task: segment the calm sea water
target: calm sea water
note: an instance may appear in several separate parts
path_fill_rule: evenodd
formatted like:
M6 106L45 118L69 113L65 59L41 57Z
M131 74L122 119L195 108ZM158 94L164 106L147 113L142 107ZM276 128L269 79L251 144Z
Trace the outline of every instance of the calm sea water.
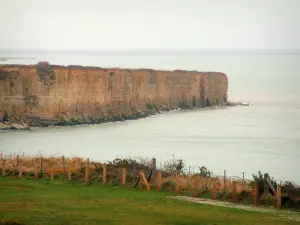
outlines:
M252 107L239 107L220 109L210 109L172 112L134 121L129 121L105 124L73 127L40 128L29 131L0 132L0 151L6 154L21 152L27 154L34 154L41 152L46 155L57 153L67 155L87 157L97 160L104 161L123 156L141 157L157 157L158 163L164 160L175 158L183 158L187 166L195 169L199 166L204 165L217 174L221 174L225 169L229 176L242 176L243 171L248 178L253 173L258 171L267 172L279 180L292 180L300 184L300 55L287 55L207 54L135 53L101 53L82 53L78 54L52 53L26 53L1 53L0 56L34 58L36 59L14 59L2 63L14 63L31 64L41 60L46 60L53 64L69 65L74 64L107 67L145 68L164 69L181 69L205 71L218 71L225 72L229 79L229 99L245 101L253 103Z

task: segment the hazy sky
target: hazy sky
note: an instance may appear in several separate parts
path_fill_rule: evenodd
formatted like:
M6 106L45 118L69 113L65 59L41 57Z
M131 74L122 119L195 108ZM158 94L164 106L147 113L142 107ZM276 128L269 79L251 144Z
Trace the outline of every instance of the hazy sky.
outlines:
M31 49L78 49L87 50L160 49L233 50L247 49L254 50L260 49L269 50L300 50L300 0L83 0L0 0L1 13L0 18L0 48Z

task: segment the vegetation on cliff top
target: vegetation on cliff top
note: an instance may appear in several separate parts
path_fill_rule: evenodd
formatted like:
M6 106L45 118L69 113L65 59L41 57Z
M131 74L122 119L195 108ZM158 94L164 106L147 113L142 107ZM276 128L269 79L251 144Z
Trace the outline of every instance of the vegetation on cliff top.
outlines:
M48 62L39 62L36 67L36 72L39 76L41 81L42 81L45 86L50 86L54 84L55 76L54 70L53 70Z

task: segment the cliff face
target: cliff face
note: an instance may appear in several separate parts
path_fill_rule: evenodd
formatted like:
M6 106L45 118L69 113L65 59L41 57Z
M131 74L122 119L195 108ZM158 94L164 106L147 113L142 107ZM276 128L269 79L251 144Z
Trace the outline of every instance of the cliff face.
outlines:
M15 121L28 123L32 125L51 124L61 121L78 120L101 122L113 118L129 118L133 116L139 117L158 109L169 109L177 107L221 105L227 102L228 81L225 74L216 72L176 71L163 71L144 69L107 69L90 67L70 66L66 67L60 66L55 66L40 68L36 66L7 65L0 67L0 120L7 119Z

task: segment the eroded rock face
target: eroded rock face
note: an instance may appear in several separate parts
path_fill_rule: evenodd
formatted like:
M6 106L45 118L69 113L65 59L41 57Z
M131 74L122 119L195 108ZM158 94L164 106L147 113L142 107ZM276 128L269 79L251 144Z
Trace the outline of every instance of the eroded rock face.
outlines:
M36 66L10 65L0 67L0 121L4 116L12 121L23 122L38 126L74 121L85 123L92 122L104 122L110 120L128 119L138 117L142 117L161 109L169 109L179 107L188 107L214 105L224 105L227 100L228 81L225 74L217 72L176 71L162 71L146 69L107 69L91 67L71 66L66 67L60 66L55 66L44 63Z

